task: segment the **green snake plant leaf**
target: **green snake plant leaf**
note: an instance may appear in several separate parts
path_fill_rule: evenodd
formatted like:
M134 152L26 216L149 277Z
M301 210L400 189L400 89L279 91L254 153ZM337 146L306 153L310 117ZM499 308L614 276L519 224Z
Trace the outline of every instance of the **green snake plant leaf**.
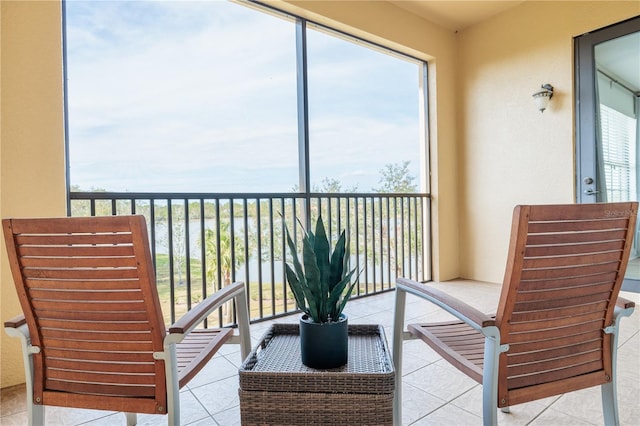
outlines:
M312 242L315 255L315 260L320 274L319 281L320 286L319 290L323 296L319 307L321 317L327 317L329 314L330 302L325 295L328 295L330 291L330 284L329 280L330 276L330 262L329 264L330 249L329 242L321 215L317 220L316 225L315 239Z
M301 264L299 260L297 252L296 247L291 238L288 228L285 228L286 232L287 245L288 245L293 260L293 264L295 269L295 273L299 279L301 285L303 281L301 278L304 278L304 272Z
M303 284L301 284L298 277L291 267L287 264L285 264L285 268L286 276L293 294L296 301L297 307L305 313L309 314L309 309L306 304L306 300L305 295L303 289Z
M302 255L300 260L296 246L290 235L288 228L285 226L287 245L291 253L293 266L286 264L285 271L286 277L299 309L308 314L315 323L322 323L337 320L342 312L354 289L356 283L349 285L356 269L347 273L349 262L348 256L349 246L344 230L340 235L332 253L332 250L321 215L316 222L315 234L311 231L304 232L302 240ZM302 228L302 223L298 221Z
M345 254L345 243L346 239L344 230L342 231L331 256L330 267L330 272L328 281L329 285L329 291L332 292L337 283L344 278L345 274L344 272L345 270L344 258Z
M326 317L323 307L326 305L326 294L323 290L321 279L321 275L313 245L309 238L303 238L303 262L306 281L305 293L308 293L307 297L307 301L310 307L312 316L315 322L325 322L321 319Z
M320 272L321 282L326 283L329 278L330 271L329 258L330 247L324 225L321 217L319 217L316 226L315 240L313 242L313 246Z
M337 310L337 316L339 316L342 312L346 304L349 300L354 289L358 281L354 281L356 282L352 283L340 302L340 305ZM351 275L355 272L355 268L350 274L349 279L351 279Z
M299 309L313 317L312 312L317 312L317 308L315 302L315 297L309 293L306 277L297 253L296 247L291 238L288 228L286 228L286 232L287 244L290 250L293 261L295 272L292 270L291 276L287 271L287 279L294 295Z
M338 318L351 295L351 293L355 285L355 283L349 286L347 293L343 293L345 289L350 282L352 277L355 272L355 269L345 275L345 276L341 281L336 284L334 288L329 295L329 303L332 308L330 315L334 320Z

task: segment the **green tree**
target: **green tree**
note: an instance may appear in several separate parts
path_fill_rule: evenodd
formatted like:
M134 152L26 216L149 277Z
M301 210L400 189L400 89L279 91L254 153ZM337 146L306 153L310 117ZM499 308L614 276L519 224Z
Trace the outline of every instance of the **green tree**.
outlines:
M212 283L214 291L217 287L215 283L219 275L221 278L220 288L231 284L232 275L233 271L239 269L245 262L243 239L236 234L233 240L233 248L230 227L230 220L222 220L219 225L219 233L216 237L216 231L207 227L205 231L205 250L206 260L205 267L207 282ZM223 308L223 314L227 322L232 322L231 311L227 303ZM233 250L235 253L235 257L231 255Z
M183 271L186 267L186 246L187 244L185 232L185 225L183 220L175 220L173 223L172 239L174 264L178 275L178 285L180 286L184 285Z
M71 200L71 216L76 217L86 217L91 216L91 204L89 200ZM100 216L111 215L111 210L112 210L110 201L97 200L95 203L95 216ZM85 190L76 185L72 185L70 188L70 192L106 192L106 190L101 188L92 188L89 190Z
M393 237L389 238L389 234L394 235L402 230L398 228L405 220L400 220L400 223L388 220L386 210L382 205L380 207L383 220L375 223L371 222L371 235L382 235L380 245L383 247L378 256L374 256L369 247L368 248L367 258L375 258L375 265L379 265L385 252L387 252L389 266L395 269L396 276L401 276L403 266L401 259L397 259L397 253L402 252L404 248L396 246L397 242L395 242ZM380 171L381 176L379 182L381 186L372 190L378 193L390 193L405 194L418 192L417 184L414 183L416 177L411 175L409 169L410 160L399 163L386 164ZM410 223L410 219L400 205L391 204L386 207L390 208L392 217L406 217L406 223ZM419 242L416 234L420 234L422 228L420 222L417 223L418 229L412 235L405 248L410 254ZM383 248L389 247L387 251ZM390 199L387 203L391 203Z
M349 188L343 188L341 183L338 179L326 177L321 180L321 185L315 184L312 185L311 192L318 193L354 193L358 191L358 186L356 185ZM292 187L292 192L299 192L299 185L297 184Z
M341 183L338 179L325 177L322 181L322 186L314 192L331 193L353 193L357 192L358 187L357 185L349 188L343 188Z
M401 163L386 164L380 171L381 176L379 182L382 185L378 188L371 189L373 192L382 193L413 193L417 192L417 185L413 182L416 178L410 174L409 167L410 161L407 160Z
M237 269L244 264L244 243L241 237L236 235L234 239L235 253L235 257L232 263L232 247L229 221L220 221L220 227L219 242L220 252L218 252L218 239L215 231L209 228L205 230L206 275L208 282L214 283L220 273L223 287L231 283L232 271Z

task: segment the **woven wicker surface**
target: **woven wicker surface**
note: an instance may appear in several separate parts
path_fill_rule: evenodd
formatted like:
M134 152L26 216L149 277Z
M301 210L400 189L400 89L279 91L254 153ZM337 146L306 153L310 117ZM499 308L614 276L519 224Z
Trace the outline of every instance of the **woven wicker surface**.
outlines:
M341 394L319 393L265 392L244 391L240 389L241 413L241 422L242 426L265 425L281 426L285 425L290 426L325 425L356 426L391 425L393 421L393 394Z
M318 370L307 367L301 364L299 330L298 324L274 324L263 337L260 343L248 356L239 371L240 381L239 393L242 426L262 425L286 426L327 425L391 425L393 420L393 395L395 374L383 328L377 325L349 325L349 352L347 365L332 370Z
M299 326L295 324L274 324L263 337L260 343L246 359L239 371L241 389L245 391L345 393L360 394L391 394L394 388L394 371L383 328L377 325L349 325L349 352L347 365L339 368L327 370L317 370L302 365L300 353Z

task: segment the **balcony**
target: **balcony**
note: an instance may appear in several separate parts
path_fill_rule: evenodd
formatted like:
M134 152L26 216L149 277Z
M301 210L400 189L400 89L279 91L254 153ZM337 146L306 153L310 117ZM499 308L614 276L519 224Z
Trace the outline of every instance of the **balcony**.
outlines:
M452 424L481 425L481 386L453 368L422 342L413 340L404 342L403 425ZM181 423L185 425L240 425L240 418L238 391L238 371L241 361L238 345L226 345L192 381L181 393ZM514 406L509 414L498 412L498 424L557 425L604 425L599 389L592 388L581 391ZM640 374L638 368L640 341L640 313L637 309L632 316L622 321L618 358L618 399L621 425L636 425L640 414L637 396L640 392ZM346 311L351 323L369 324L376 323L384 326L389 344L391 344L394 299L394 292L384 292L354 300L348 303ZM124 414L102 411L46 407L47 424L82 425L90 426L126 424ZM443 290L466 301L482 311L488 311L496 306L500 290L500 285L469 281L452 281L438 284ZM1 401L2 415L0 422L3 426L26 424L25 397L24 385L2 389ZM407 300L406 320L412 322L447 320L446 314L433 305L410 296ZM252 340L255 345L272 322L296 322L300 315L293 314L251 325ZM166 415L138 415L139 423L147 425L167 425ZM640 293L622 292L623 296L640 304Z
M290 193L222 194L70 192L69 210L72 216L89 216L139 214L146 216L156 273L158 290L166 322L170 324L209 294L234 281L244 281L249 287L249 306L251 321L258 322L273 319L296 312L295 300L284 279L284 262L288 257L285 235L285 227L289 230L294 241L301 241L303 224L314 223L319 215L323 217L329 238L335 242L343 229L349 238L351 265L359 271L358 283L352 297L356 299L393 290L396 277L403 276L422 281L431 280L430 247L430 198L428 194L334 194L322 193L300 194ZM220 312L216 318L210 318L214 327L231 323L233 318Z

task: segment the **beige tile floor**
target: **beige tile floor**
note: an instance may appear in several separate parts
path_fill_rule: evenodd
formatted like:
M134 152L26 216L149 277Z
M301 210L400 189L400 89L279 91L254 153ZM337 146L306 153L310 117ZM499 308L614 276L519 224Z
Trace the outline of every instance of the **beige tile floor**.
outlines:
M481 386L451 367L421 341L406 341L404 345L403 398L403 425L481 425ZM237 345L226 345L181 393L181 422L185 425L215 425L228 426L240 424L237 371L241 361ZM503 425L563 426L570 425L602 425L603 420L599 388L594 388L512 407L511 414L499 413L499 423ZM618 394L621 425L640 426L640 312L639 308L632 317L623 319L619 343ZM383 324L390 345L392 336L394 292L351 301L346 307L350 323ZM93 426L126 424L124 414L100 411L46 407L46 425L82 425ZM499 293L499 285L466 281L453 281L436 285L487 313L495 308ZM0 425L26 425L25 398L24 388L19 386L1 391ZM448 315L427 302L408 296L407 300L406 317L408 321L428 321L445 319ZM167 423L166 416L150 415L138 415L140 425L163 425ZM252 325L252 340L256 343L269 326L268 322ZM624 292L622 296L640 303L640 294ZM297 322L296 315L278 320L278 322Z

